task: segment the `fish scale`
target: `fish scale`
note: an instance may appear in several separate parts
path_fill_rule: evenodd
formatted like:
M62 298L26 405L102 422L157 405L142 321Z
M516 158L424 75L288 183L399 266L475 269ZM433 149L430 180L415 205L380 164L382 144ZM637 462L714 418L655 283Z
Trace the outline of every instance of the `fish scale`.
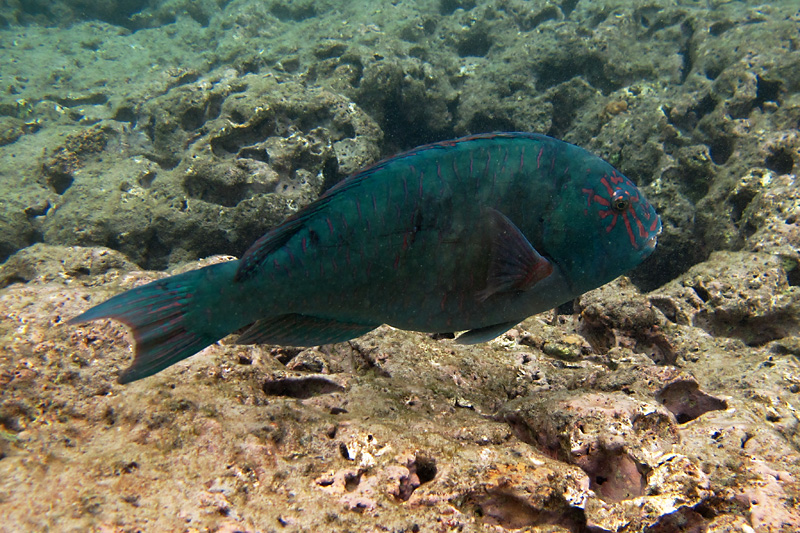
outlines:
M462 343L481 342L497 336L530 315L550 309L612 279L640 263L652 251L661 228L658 216L635 185L605 162L581 148L541 135L521 133L482 134L423 146L378 163L346 179L254 243L241 259L169 277L121 294L72 319L72 323L104 318L118 319L132 328L137 346L133 364L119 376L122 383L151 375L242 327L252 325L237 341L304 346L343 341L363 334L383 323L411 331L442 332L470 330L457 339Z

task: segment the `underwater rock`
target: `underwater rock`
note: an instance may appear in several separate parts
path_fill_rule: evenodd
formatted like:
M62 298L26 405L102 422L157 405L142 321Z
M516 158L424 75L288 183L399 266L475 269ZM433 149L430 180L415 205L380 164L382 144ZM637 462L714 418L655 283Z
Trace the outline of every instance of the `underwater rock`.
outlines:
M798 198L800 55L796 49L797 6L795 1L470 1L373 3L217 1L103 2L38 0L0 5L0 40L5 60L0 83L0 315L0 514L13 530L72 529L394 531L517 529L548 531L798 531L800 352L798 317ZM285 347L214 345L188 362L139 384L121 387L113 380L130 358L126 328L106 321L78 330L62 326L81 306L165 275L139 267L182 270L226 258L184 263L218 253L239 254L252 240L345 175L379 158L430 141L497 129L546 132L591 149L631 177L658 208L665 224L656 253L639 271L583 296L572 307L530 318L490 344L464 347L442 338L384 328L348 343L300 351Z
M13 283L24 283L36 280L43 282L53 281L73 276L86 276L101 277L108 273L115 274L109 271L130 270L136 267L120 253L112 249L74 247L67 252L61 247L37 243L17 252L4 263L0 265L0 288Z
M678 324L696 326L717 337L730 337L740 339L750 346L761 346L773 340L797 334L799 329L800 291L789 283L788 274L795 268L792 261L787 262L779 256L761 253L739 252L714 252L707 261L691 268L687 273L651 294L651 302L662 311L669 321Z
M121 387L113 377L131 358L125 328L105 321L79 330L62 325L87 299L94 301L165 274L130 271L132 264L108 249L62 248L39 245L17 255L0 270L6 286L0 290L0 312L9 318L0 325L0 425L0 509L11 523L35 526L47 520L78 526L111 519L133 526L146 522L166 530L192 523L257 530L268 522L319 529L368 529L379 523L396 528L435 522L469 531L484 527L614 531L668 530L677 522L711 528L738 521L767 530L800 524L790 501L797 493L796 420L792 406L800 386L800 370L790 351L777 349L779 340L759 348L712 336L689 322L676 324L658 315L684 292L640 294L626 280L582 297L583 313L614 333L617 342L602 355L580 336L580 323L567 315L533 317L488 345L466 346L384 326L355 341L303 352L260 346L213 345L189 361L137 384ZM640 314L647 318L673 348L683 369L655 359L633 340ZM577 349L578 356L565 361L547 343ZM741 278L712 262L721 284ZM52 476L73 481L59 484L60 499L54 499ZM743 266L773 264L760 262L733 257ZM225 259L186 264L177 271ZM41 509L41 501L66 503ZM608 312L601 312L601 298L608 299Z
M347 173L375 160L381 132L370 118L343 97L323 90L308 90L257 76L231 77L224 73L217 77L176 87L140 110L137 120L150 123L152 142L133 144L130 133L117 127L112 133L115 148L126 150L125 158L89 162L72 155L76 151L59 148L46 165L47 185L58 194L57 205L40 221L46 242L65 242L78 245L107 244L127 254L137 264L163 267L172 262L222 252L242 253L260 234L313 199ZM303 131L295 123L308 124Z

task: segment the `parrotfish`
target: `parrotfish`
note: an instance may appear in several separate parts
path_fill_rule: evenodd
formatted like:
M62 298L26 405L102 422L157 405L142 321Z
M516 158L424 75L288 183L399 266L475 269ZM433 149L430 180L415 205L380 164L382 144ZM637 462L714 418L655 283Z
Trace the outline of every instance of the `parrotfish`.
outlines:
M136 347L133 364L119 375L119 383L128 383L156 373L247 325L237 343L309 346L341 342L363 335L384 323L405 330L445 333L464 332L455 341L469 345L494 339L528 317L560 305L625 273L653 253L661 226L660 218L636 186L607 162L581 148L540 134L494 132L425 145L379 162L343 180L255 242L241 258L168 277L128 290L90 309L69 321L74 324L104 318L116 319L131 328Z

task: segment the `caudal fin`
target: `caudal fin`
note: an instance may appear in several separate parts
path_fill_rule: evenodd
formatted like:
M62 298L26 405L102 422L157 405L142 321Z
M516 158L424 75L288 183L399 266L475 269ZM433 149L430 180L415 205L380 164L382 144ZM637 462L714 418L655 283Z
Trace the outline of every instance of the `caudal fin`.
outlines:
M220 309L221 299L226 287L232 283L239 261L231 261L169 277L126 291L92 308L67 322L75 324L103 318L110 318L121 322L131 328L135 342L135 357L132 365L120 374L118 381L123 384L150 376L196 353L239 327L235 324L231 325L231 316ZM213 320L216 315L221 320Z

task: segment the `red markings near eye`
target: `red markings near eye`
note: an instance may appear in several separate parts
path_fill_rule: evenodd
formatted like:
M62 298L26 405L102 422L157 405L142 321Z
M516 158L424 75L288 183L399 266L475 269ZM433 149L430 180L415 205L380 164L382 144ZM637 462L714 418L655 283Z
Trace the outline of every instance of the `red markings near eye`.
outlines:
M636 242L630 222L628 218L628 214L627 212L622 215L626 229L628 233L631 244L634 249L638 249L638 246Z
M592 201L592 199L594 195L594 190L592 189L582 188L581 191L582 193L587 195L587 208L591 207Z
M591 207L593 203L599 204L598 214L601 220L610 219L605 227L606 233L610 233L615 227L618 218L622 217L624 226L627 232L631 246L635 249L639 249L633 227L635 223L640 238L647 238L649 234L658 228L658 218L653 220L649 232L643 223L638 217L636 209L630 208L637 203L641 203L643 207L642 217L649 221L651 217L649 210L649 205L646 201L642 202L638 192L632 182L623 176L613 172L604 176L599 180L605 189L607 196L599 194L592 188L582 188L581 192L587 196L587 207ZM620 207L619 200L626 200L629 205Z
M595 194L594 197L594 201L606 207L610 207L611 206L611 202L607 199L601 196Z
M613 197L614 191L614 190L609 183L607 179L608 176L604 176L600 181L606 187L609 197Z

